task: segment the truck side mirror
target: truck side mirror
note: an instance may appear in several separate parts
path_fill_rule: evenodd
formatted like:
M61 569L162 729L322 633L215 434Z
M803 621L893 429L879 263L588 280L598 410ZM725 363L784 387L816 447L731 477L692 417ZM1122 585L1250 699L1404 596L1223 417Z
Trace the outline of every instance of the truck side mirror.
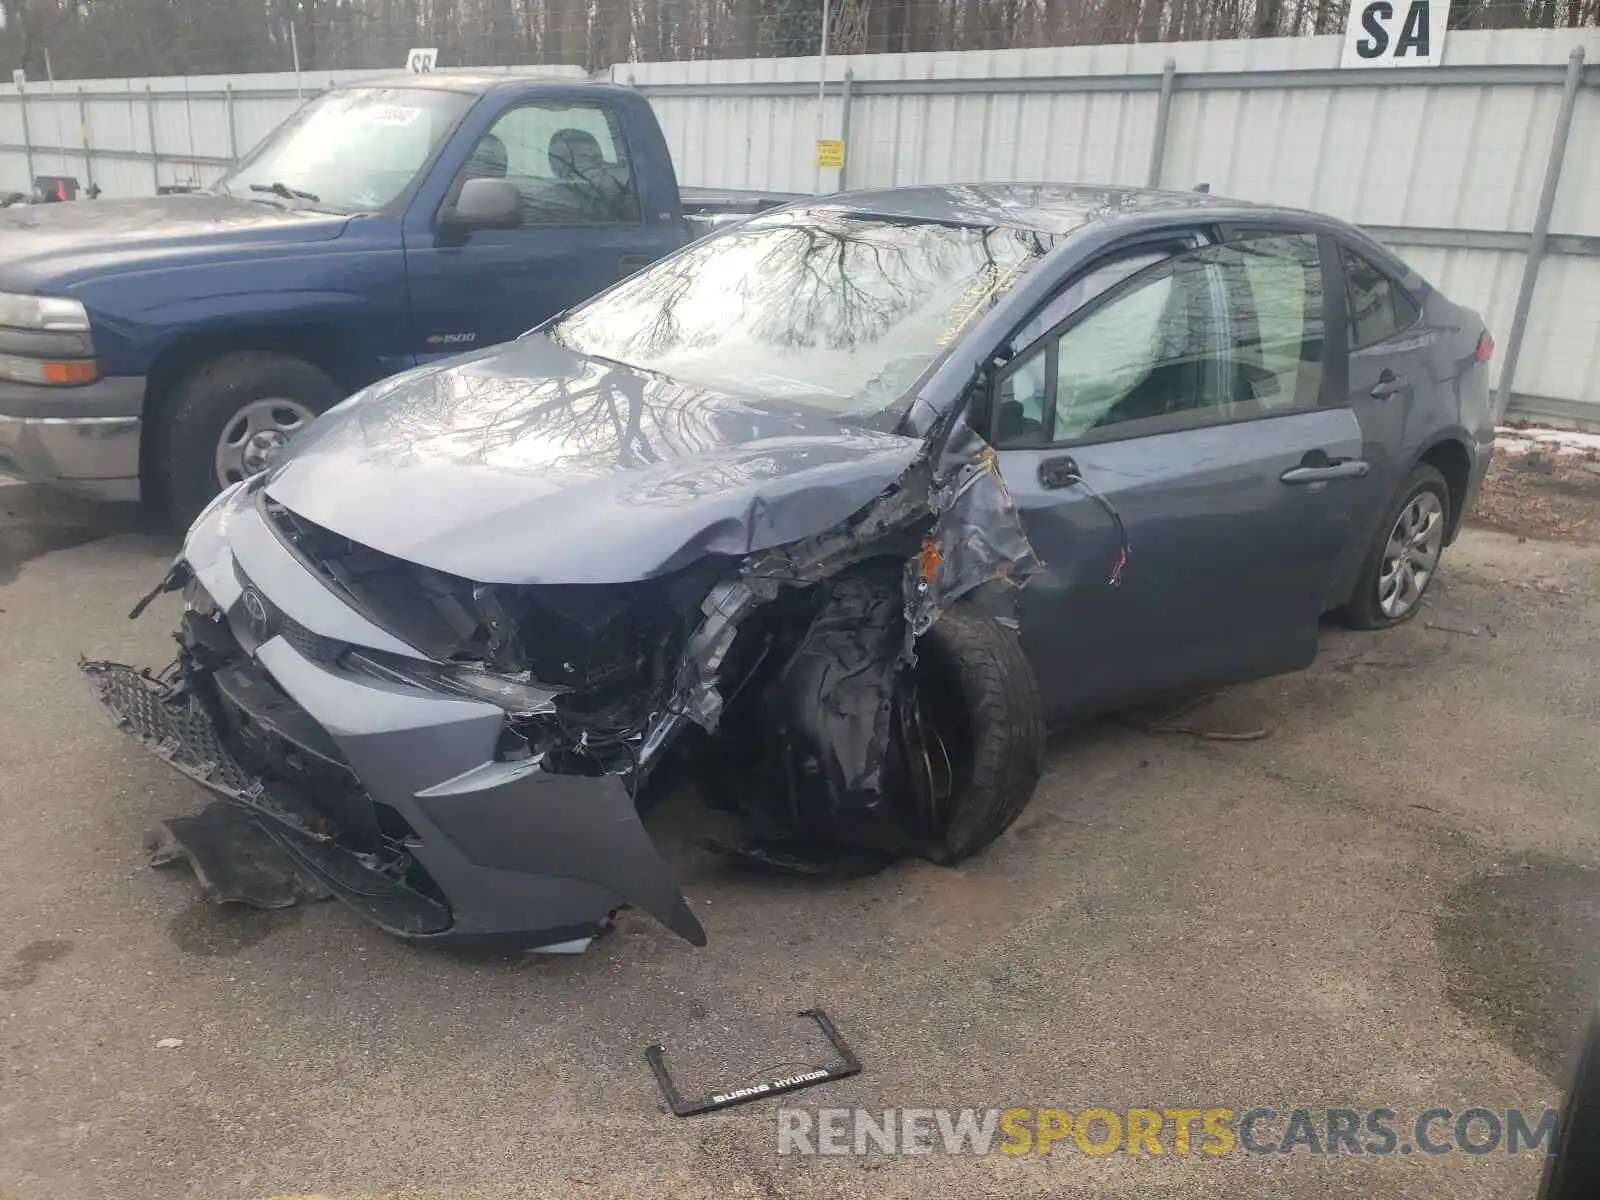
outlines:
M466 230L514 229L520 226L522 217L522 197L516 186L507 180L494 178L473 178L464 183L453 207L441 214L441 223L453 229Z

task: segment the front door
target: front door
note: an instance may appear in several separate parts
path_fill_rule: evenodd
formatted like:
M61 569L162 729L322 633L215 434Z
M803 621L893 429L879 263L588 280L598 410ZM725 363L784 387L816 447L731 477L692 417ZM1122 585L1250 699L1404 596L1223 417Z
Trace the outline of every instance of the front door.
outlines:
M1324 389L1323 274L1315 237L1281 234L1188 251L1147 265L1068 316L1015 360L998 380L994 408L1002 471L1045 570L1021 592L1022 635L1052 719L1113 707L1154 694L1303 668L1315 655L1321 605L1349 532L1352 487L1365 471L1358 422L1343 398Z
M517 229L453 233L440 230L434 212L417 212L407 217L406 244L415 349L419 361L509 340L676 248L683 239L676 222L644 221L621 123L613 107L602 101L570 102L545 100L511 107L481 136L442 203L448 208L465 180L475 177L505 178L515 184L523 200L523 221Z

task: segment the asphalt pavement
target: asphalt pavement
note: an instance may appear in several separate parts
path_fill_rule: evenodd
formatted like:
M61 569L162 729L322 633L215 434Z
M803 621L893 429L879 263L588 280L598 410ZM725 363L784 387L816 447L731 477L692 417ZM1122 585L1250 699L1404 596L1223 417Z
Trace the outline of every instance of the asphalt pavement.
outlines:
M651 816L711 940L697 951L635 912L581 957L513 959L424 951L378 934L334 902L268 913L208 905L181 869L147 867L141 839L158 819L200 808L203 796L111 727L76 676L79 654L161 665L170 657L171 597L133 623L126 610L160 575L175 546L132 511L69 502L25 486L0 487L0 1199L343 1197L1119 1197L1532 1196L1539 1155L1086 1154L814 1158L779 1154L774 1100L688 1120L666 1114L641 1052L659 1038L693 1090L825 1060L791 1014L825 1007L866 1064L861 1075L792 1097L802 1107L1294 1108L1539 1110L1555 1104L1600 964L1600 689L1600 549L1470 529L1450 553L1423 618L1382 635L1327 630L1313 670L1232 690L1181 718L1190 732L1144 732L1139 720L1107 720L1053 741L1047 775L1029 810L989 852L956 870L910 861L863 880L792 880L734 871L698 849L706 821L691 789Z

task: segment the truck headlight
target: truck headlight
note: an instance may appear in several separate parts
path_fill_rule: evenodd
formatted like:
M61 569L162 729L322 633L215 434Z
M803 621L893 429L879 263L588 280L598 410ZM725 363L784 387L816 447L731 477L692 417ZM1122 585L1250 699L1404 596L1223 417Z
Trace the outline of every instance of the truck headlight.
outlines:
M88 315L82 303L72 298L28 295L0 292L0 326L31 330L70 332L88 332L90 328Z

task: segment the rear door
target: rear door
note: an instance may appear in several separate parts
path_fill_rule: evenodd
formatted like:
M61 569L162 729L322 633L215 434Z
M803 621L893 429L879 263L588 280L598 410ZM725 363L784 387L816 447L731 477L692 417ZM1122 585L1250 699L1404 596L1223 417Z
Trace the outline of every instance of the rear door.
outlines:
M562 97L532 100L507 108L480 137L438 207L447 211L467 178L505 178L515 184L522 198L522 224L514 230L441 231L434 209L408 216L405 241L418 361L509 340L676 248L682 241L680 221L644 218L623 125L615 106L604 99L575 101Z
M1342 298L1340 311L1348 347L1348 400L1360 423L1363 443L1362 455L1372 468L1356 490L1352 538L1338 572L1330 605L1345 602L1359 575L1374 533L1410 467L1408 449L1424 440L1414 427L1420 386L1425 390L1433 386L1429 352L1436 332L1420 327L1421 307L1397 278L1371 257L1339 239L1326 238L1326 248Z
M1341 392L1330 391L1324 313L1325 275L1314 235L1277 232L1230 243L1095 265L1118 279L1019 352L998 379L992 408L1002 471L1045 569L1021 593L1023 639L1052 718L1109 708L1147 695L1296 669L1314 658L1323 600L1348 533L1354 484L1363 473L1360 428Z

